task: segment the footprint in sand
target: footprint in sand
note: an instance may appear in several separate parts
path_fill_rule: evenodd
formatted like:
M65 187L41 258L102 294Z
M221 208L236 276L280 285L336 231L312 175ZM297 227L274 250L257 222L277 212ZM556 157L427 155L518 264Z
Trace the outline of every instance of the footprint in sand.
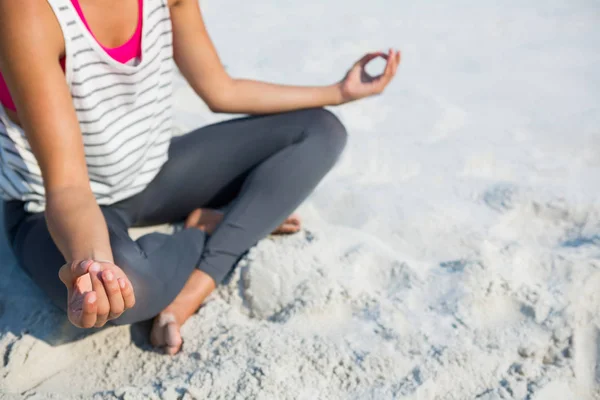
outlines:
M506 184L498 184L493 186L488 189L483 193L482 198L483 202L489 207L497 211L502 212L508 211L514 207L514 198L517 190L515 186Z

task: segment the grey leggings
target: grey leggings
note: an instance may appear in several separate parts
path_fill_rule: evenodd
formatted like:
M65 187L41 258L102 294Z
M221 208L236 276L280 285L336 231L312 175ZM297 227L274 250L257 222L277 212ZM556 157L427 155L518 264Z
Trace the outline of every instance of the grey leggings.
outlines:
M169 151L169 160L158 175L143 192L119 203L102 208L108 227L115 263L122 268L132 282L136 295L136 305L113 323L127 324L152 318L167 306L181 290L194 268L202 269L219 284L247 250L272 231L305 199L334 164L346 144L346 130L334 115L322 108L280 114L238 119L212 125L173 139ZM11 201L5 204L5 225L15 254L21 266L58 307L66 309L67 291L58 278L58 271L65 261L49 234L43 213L31 214L24 212L22 202ZM210 236L195 228L184 229L171 235L151 233L135 241L130 238L127 228L183 221L193 209L204 207L217 208L228 205L223 221Z

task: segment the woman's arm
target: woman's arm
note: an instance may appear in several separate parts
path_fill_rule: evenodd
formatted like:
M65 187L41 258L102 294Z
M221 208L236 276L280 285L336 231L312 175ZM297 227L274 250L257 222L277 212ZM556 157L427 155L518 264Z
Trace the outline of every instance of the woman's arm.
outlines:
M0 5L0 68L6 80L18 110L19 119L41 169L46 193L48 227L56 244L67 261L90 259L112 260L107 228L103 216L90 188L81 133L63 71L58 61L65 48L60 27L47 3L33 0L1 0Z
M49 230L54 241L68 263L87 260L106 260L112 262L112 255L106 223L90 187L81 132L59 59L64 52L64 42L61 29L48 3L37 0L0 0L0 68L17 107L19 120L41 169L46 193L46 217ZM99 307L103 299L95 281L91 277ZM73 280L84 274L74 266Z
M355 64L342 81L328 86L314 87L287 86L249 80L231 78L224 69L205 27L197 0L172 0L171 11L173 30L175 60L180 70L193 89L199 94L213 112L229 113L262 114L290 111L298 109L336 105L381 92L394 76L400 59L399 53L394 52L369 54ZM380 56L388 60L385 71L381 76L373 78L365 75L364 66L373 59Z

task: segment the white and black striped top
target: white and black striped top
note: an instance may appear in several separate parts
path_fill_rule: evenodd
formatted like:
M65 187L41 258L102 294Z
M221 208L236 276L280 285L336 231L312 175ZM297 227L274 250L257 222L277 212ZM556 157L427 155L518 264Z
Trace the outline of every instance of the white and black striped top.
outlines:
M64 34L66 50L66 79L70 89L82 133L91 188L99 204L108 205L130 197L142 191L156 175L167 160L172 126L172 84L173 62L171 22L167 0L144 0L142 34L142 60L136 65L121 64L110 57L97 42L79 17L70 0L48 0L57 17ZM40 169L22 129L10 121L0 105L0 189L5 200L22 200L28 212L40 212L45 209L44 190Z

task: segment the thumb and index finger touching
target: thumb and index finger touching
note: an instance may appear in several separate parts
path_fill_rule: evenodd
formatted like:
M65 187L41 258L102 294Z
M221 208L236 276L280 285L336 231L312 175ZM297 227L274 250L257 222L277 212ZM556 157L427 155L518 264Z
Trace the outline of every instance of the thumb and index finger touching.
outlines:
M75 261L65 264L59 271L59 277L62 282L69 287L75 284L76 280L81 277L95 270L98 272L106 269L101 266L102 262L97 261L93 260L84 260L82 261Z
M369 62L376 58L381 57L387 60L388 58L388 54L381 52L372 52L366 54L354 64L357 66L363 67L366 66Z
M370 52L366 54L354 64L356 66L364 67L371 61L379 57L380 57L387 61L388 65L391 62L399 63L401 58L401 52L390 49L387 53L379 51L375 52Z
M65 264L59 271L59 278L66 286L70 288L74 284L76 279L88 273L90 268L95 261L89 260L85 260L83 261L75 261Z
M67 287L69 291L73 289L77 279L89 273L98 272L105 270L102 266L102 262L91 260L85 260L83 261L75 261L66 264L59 270L59 278ZM127 276L118 277L117 282L121 292L126 308L132 308L135 303L135 296L132 285Z

